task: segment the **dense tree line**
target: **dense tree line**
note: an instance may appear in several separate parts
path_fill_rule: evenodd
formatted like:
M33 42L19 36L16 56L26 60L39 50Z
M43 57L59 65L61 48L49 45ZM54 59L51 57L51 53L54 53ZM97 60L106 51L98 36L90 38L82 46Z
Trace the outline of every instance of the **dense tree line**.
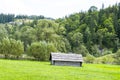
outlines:
M8 23L0 25L0 38L1 44L0 42L0 47L4 47L3 45L4 41L10 43L9 47L14 42L21 44L21 47L12 47L19 52L20 49L22 51L18 54L14 54L16 53L10 51L6 52L0 48L1 54L11 54L16 56L20 56L19 54L21 54L24 46L24 50L23 53L34 57L39 60L49 60L48 55L49 57L50 52L66 52L64 53L71 52L81 54L85 57L88 57L88 59L94 60L94 57L98 57L113 53L118 56L113 56L116 57L119 61L119 51L118 51L120 47L120 4L116 4L107 8L104 8L104 3L101 8L98 12L97 7L93 6L91 6L89 10L86 12L81 12L72 14L63 18L61 18L54 20L53 19L49 20L42 16L32 16L20 15L16 16L16 19L23 19L22 24L20 25L16 24L12 24L12 25ZM25 18L33 20L31 21L25 20L27 19ZM86 61L92 62L91 61L86 59ZM19 22L13 21L17 23ZM7 50L6 48L3 49ZM18 44L14 45L17 46L17 45Z
M0 23L4 23L14 21L14 14L5 14L1 13L0 16Z
M41 19L45 19L45 17L41 15L40 16L32 15L31 16L25 15L16 15L15 19L38 19L36 20Z
M115 4L117 5L109 6L109 7L104 9L104 4L103 7L98 12L97 7L93 6L92 5L88 11L89 12L83 12L72 14L70 16L63 18L65 19L59 19L55 21L57 22L65 27L66 31L67 34L65 35L69 41L72 47L72 51L74 51L75 48L79 47L80 43L78 43L79 39L80 36L82 37L81 39L89 52L91 54L95 56L100 56L104 55L103 52L106 49L113 51L111 52L116 52L118 49L120 45L119 46L120 32L120 28L119 24L120 16L120 4ZM83 35L80 35L76 36L78 39L74 38L73 40L72 38L75 34L79 33ZM73 42L75 41L76 39L76 42ZM75 44L76 43L76 46Z
M17 19L30 19L34 20L45 19L54 20L54 19L49 17L45 17L42 15L37 16L35 15L29 15L31 16L25 15L16 15L16 16L13 14L5 14L1 13L0 16L0 23L6 23L15 21Z

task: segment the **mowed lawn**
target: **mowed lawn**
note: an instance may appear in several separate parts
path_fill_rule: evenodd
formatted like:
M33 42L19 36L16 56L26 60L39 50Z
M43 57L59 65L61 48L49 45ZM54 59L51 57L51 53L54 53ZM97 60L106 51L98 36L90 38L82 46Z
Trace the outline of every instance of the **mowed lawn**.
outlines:
M120 80L120 66L116 65L112 65L96 64L83 64L83 67L78 67L62 66L53 66L49 64L51 63L47 62L31 61L22 61L18 60L20 61L14 60L6 60L0 59L0 80Z

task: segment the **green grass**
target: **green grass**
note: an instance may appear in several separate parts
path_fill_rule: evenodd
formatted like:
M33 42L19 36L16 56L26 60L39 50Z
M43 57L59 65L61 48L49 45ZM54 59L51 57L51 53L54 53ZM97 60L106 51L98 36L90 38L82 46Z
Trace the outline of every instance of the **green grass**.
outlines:
M53 66L49 64L51 63L47 62L30 61L24 61L10 60L6 60L0 59L0 80L119 80L120 78L120 66L116 65L112 65L96 64L83 64L83 67L78 67L62 66Z

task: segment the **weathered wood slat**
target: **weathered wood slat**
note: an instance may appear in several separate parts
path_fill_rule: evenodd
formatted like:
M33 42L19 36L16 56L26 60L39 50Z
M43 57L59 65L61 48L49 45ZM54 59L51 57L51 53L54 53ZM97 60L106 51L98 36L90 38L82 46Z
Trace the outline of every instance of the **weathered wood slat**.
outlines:
M71 54L59 53L51 53L50 58L52 59L50 59L52 64L59 65L57 64L62 65L79 65L80 67L81 63L82 65L83 59L81 54L73 54L69 53Z

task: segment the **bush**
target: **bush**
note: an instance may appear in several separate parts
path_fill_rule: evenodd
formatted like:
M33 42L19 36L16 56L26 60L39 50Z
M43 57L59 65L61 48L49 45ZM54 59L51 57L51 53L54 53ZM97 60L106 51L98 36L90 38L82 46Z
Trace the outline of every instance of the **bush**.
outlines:
M90 55L88 55L84 58L84 62L87 63L93 63L95 59L95 57L89 54Z
M32 43L29 47L28 45L27 51L28 55L33 56L38 60L43 60L41 61L49 60L50 53L52 52L56 52L57 50L53 44L51 43L47 43L44 41L39 41L41 42L36 42Z
M103 55L112 54L112 51L107 50L102 53Z
M115 64L114 61L115 61L114 56L114 54L110 54L100 57L96 58L94 62L94 63L103 64Z
M120 49L116 52L115 57L115 62L116 64L120 64Z
M11 55L12 55L17 58L23 53L24 53L24 46L22 42L18 40L18 41L14 39L5 38L1 40L3 41L0 42L0 53L6 56L5 57L5 58L9 58L10 56Z

